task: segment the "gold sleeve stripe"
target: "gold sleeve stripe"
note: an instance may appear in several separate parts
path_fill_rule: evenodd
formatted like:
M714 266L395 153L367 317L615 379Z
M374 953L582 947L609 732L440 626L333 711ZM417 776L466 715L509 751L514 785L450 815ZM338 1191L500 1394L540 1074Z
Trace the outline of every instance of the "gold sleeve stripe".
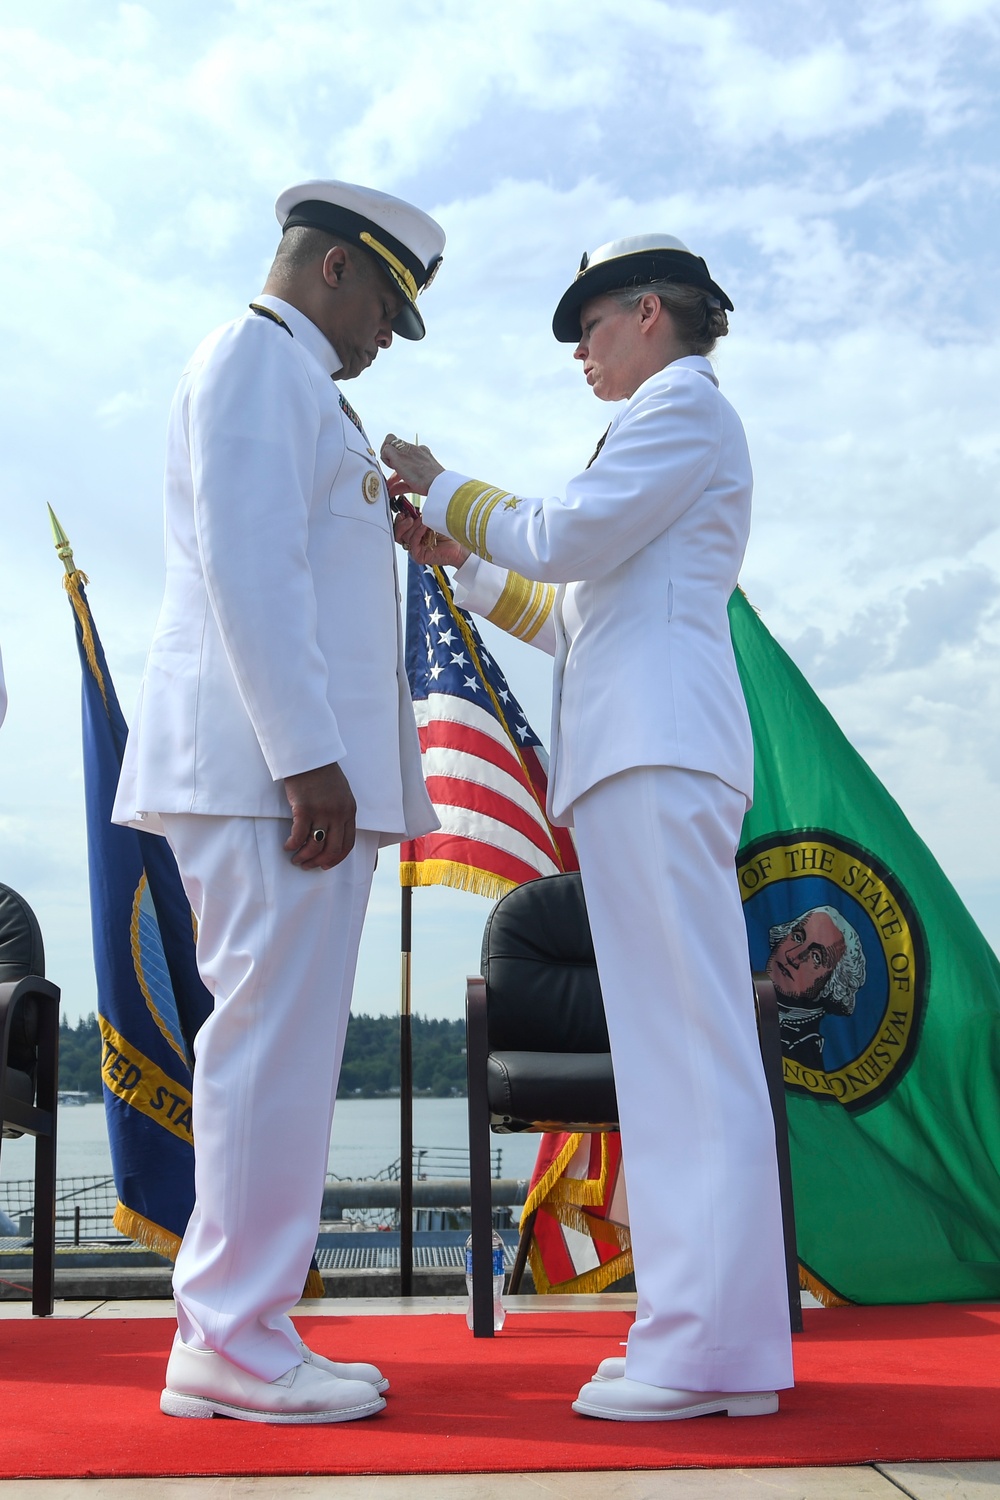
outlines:
M524 641L531 641L538 632L552 610L556 591L553 585L531 581L513 572L509 572L501 596L488 619L500 628Z
M451 536L488 561L492 559L486 547L486 537L488 521L497 505L512 498L509 493L471 479L456 490L447 507L446 518L447 529Z

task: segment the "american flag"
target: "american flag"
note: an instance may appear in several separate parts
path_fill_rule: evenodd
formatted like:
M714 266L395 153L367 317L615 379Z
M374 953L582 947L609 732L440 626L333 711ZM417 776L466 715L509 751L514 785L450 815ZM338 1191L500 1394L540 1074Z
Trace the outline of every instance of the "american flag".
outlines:
M550 1133L542 1136L526 1202L522 1214L522 1226L534 1214L530 1259L536 1293L590 1293L602 1291L634 1271L619 1134L611 1133Z
M575 852L568 830L551 827L546 817L547 756L494 659L490 656L470 616L456 606L449 583L441 569L409 562L406 633L406 668L419 731L425 782L442 826L439 830L401 846L401 884L406 885L446 884L497 898L527 880L578 868Z

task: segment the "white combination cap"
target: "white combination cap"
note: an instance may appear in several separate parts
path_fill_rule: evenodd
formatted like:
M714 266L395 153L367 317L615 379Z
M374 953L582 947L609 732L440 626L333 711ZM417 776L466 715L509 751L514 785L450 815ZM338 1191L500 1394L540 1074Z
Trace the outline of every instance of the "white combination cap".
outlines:
M409 203L379 191L341 181L313 180L290 187L279 195L274 210L283 231L298 225L320 229L374 254L406 298L406 304L392 326L401 337L417 340L425 336L425 326L416 305L417 295L429 285L441 263L446 234L433 218Z
M693 253L676 237L666 234L647 234L628 237L603 244L593 252L584 253L576 277L560 300L553 318L553 333L560 342L577 342L581 337L580 308L590 298L615 290L643 286L659 280L696 286L708 292L728 311L733 311L733 304L723 290L711 279L705 261Z

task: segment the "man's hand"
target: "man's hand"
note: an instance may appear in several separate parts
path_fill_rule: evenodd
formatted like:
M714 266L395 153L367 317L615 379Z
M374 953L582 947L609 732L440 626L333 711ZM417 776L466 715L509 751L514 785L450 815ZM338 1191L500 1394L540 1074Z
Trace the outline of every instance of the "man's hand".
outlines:
M381 451L382 461L396 472L387 481L391 496L409 492L426 495L435 478L445 471L443 466L439 464L425 445L415 445L389 434L384 440Z
M284 786L292 812L292 830L283 848L293 854L292 863L305 870L328 870L343 861L354 847L356 803L348 781L337 762L284 778ZM319 841L313 835L320 830L325 836Z
M450 538L433 531L424 524L421 519L400 515L394 521L394 532L396 540L413 558L419 564L460 567L470 555L468 550Z

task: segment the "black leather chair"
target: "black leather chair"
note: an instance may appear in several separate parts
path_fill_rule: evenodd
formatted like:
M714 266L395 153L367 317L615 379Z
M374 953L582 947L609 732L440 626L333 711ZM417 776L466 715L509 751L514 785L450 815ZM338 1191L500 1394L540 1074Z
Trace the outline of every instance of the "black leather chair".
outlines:
M38 923L28 903L12 889L0 883L0 1111L3 1139L27 1133L35 1137L32 1298L32 1313L44 1317L53 1313L56 1205L56 1139L58 1094L59 988L45 980L43 943Z
M467 979L467 1056L473 1271L473 1325L475 1337L492 1337L490 1133L597 1131L618 1130L618 1110L604 1008L580 875L573 873L542 878L514 888L492 909L484 933L480 975ZM763 976L755 976L758 1030L775 1125L790 1313L794 1332L802 1328L791 1177L777 1007L773 987ZM524 1224L510 1281L510 1292L517 1293L525 1265L534 1222Z

